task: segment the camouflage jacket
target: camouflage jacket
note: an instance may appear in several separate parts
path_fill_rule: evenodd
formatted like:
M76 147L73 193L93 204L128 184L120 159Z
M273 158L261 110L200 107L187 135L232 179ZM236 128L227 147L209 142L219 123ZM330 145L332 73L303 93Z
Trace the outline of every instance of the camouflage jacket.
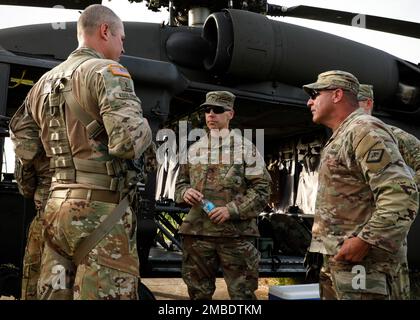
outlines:
M226 206L230 214L230 219L221 225L212 223L200 206L192 207L182 224L180 230L181 234L228 237L247 236L259 236L256 219L267 203L270 195L270 187L271 179L265 167L264 160L259 156L254 164L245 159L255 150L255 146L248 140L244 139L242 144L242 135L231 129L231 135L218 142L205 136L188 149L189 163L181 165L180 172L176 181L175 200L179 203L183 202L183 195L186 190L191 187L203 193L204 197L214 203L217 207ZM235 137L230 140L230 136Z
M14 145L16 159L15 170L15 177L20 193L25 197L34 199L36 209L42 211L44 207L48 198L52 174L50 170L50 163L42 147L39 135L39 129L36 124L25 116L23 104L14 115L10 123L10 137Z
M25 101L23 115L27 121L33 121L40 131L41 144L34 145L31 151L33 158L27 161L32 162L43 147L48 158L53 157L54 151L51 145L51 119L49 101L52 86L70 70L75 70L71 78L73 94L84 110L94 119L103 125L106 131L108 144L104 145L99 139L91 139L88 135L84 126L66 104L65 117L65 123L69 146L64 145L53 148L68 149L72 158L102 161L110 161L115 158L126 159L134 159L139 157L151 142L151 131L147 120L143 117L140 99L135 95L133 82L127 70L115 61L105 59L97 52L88 48L80 48L71 53L67 60L42 76L30 91ZM88 188L107 189L90 183L77 182L65 184L56 181L53 176L52 189L61 188ZM15 125L19 128L19 122Z
M420 191L420 141L414 136L401 129L394 126L388 126L392 131L397 139L398 143L399 150L404 160L408 166L414 170L415 181Z
M403 246L408 232L418 210L418 191L410 173L399 152L395 138L387 125L378 119L364 114L363 110L358 109L345 119L326 144L322 152L319 174L319 183L310 251L332 255L336 254L346 238L357 236L374 246L371 250L400 256L404 251Z

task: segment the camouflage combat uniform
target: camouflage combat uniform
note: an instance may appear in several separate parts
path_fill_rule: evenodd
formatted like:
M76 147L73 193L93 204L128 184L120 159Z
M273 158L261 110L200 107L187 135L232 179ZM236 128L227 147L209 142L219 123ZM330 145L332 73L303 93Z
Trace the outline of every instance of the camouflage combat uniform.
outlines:
M417 185L418 190L420 191L420 141L416 137L397 127L388 125L392 131L397 139L398 143L399 150L403 158L406 163L414 172L414 179ZM420 295L420 287L419 272L411 271L409 272L410 284L410 291L411 299L419 299ZM404 267L409 271L408 265ZM418 221L415 223L419 223Z
M418 187L420 187L420 141L413 135L397 127L391 125L387 125L392 131L397 140L400 153L406 163L410 168L414 170L414 175L415 181ZM364 107L359 104L365 101L371 101L373 107L374 96L373 87L372 85L364 84L360 84L358 95L359 106ZM373 109L369 108L369 110L364 110L371 113Z
M319 185L310 251L324 254L324 262L320 276L321 298L326 299L407 299L409 295L409 285L405 242L409 229L418 209L418 192L407 167L398 151L396 141L388 126L378 119L364 114L361 108L348 116L330 138L322 152L322 158L319 171ZM367 255L362 262L356 264L340 261L333 261L332 257L337 253L346 239L357 236L372 245ZM353 284L357 273L355 266L363 266L365 271L365 289Z
M191 146L189 150L189 155L193 155L194 164L182 165L177 179L175 195L177 202L183 202L183 195L186 190L191 187L201 192L205 198L213 202L216 207L226 206L229 211L230 219L221 224L215 224L207 216L200 206L193 206L182 224L179 231L183 236L183 255L182 276L188 287L188 291L191 299L211 299L215 289L215 279L217 270L221 264L231 299L256 299L254 292L258 287L259 252L254 245L254 241L259 235L256 219L267 203L270 195L270 186L271 180L263 161L253 167L242 160L245 153L250 152L255 148L249 140L244 140L243 149L241 136L235 133L235 138L231 140L228 136L214 146L209 145L213 141L206 136ZM217 159L208 163L205 159ZM229 161L222 161L222 159L232 159ZM232 161L236 157L237 161Z
M139 274L139 265L136 246L136 219L129 207L122 218L102 240L75 266L73 256L81 242L109 215L129 190L128 171L124 159L138 158L151 143L151 132L147 120L143 118L140 101L135 94L132 80L126 69L114 61L105 59L93 49L81 48L74 51L67 60L44 75L30 91L25 104L24 117L33 121L40 129L40 138L53 172L51 191L44 213L45 225L44 235L46 243L41 262L41 273L38 285L38 298L46 299L136 299ZM94 120L86 128L74 109L63 96L69 88L82 109ZM106 132L100 131L102 123ZM34 154L42 151L40 147ZM97 136L91 135L96 130Z
M398 142L398 147L401 154L404 160L408 166L414 170L414 179L419 189L420 185L420 141L414 136L399 128L394 126L388 125L388 126L392 131Z
M52 175L49 160L43 150L38 154L33 153L38 151L41 144L39 137L39 130L33 121L26 121L23 115L24 111L24 105L15 113L10 124L10 136L15 148L16 159L15 172L15 177L20 193L26 198L33 198L37 213L30 225L28 234L26 247L23 262L23 267L21 299L26 300L32 300L37 298L37 284L40 272L41 257L44 245L42 237L42 221L44 208L48 198Z

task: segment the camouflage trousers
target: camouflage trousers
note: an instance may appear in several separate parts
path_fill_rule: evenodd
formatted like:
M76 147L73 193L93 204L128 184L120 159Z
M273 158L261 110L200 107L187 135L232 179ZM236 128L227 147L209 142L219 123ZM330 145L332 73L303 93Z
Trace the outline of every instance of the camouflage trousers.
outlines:
M333 261L332 256L324 255L324 260L320 275L320 295L323 300L401 300L410 299L410 289L408 268L408 264L404 261L400 263L380 262L367 258L362 262L356 264L340 261Z
M28 237L24 255L23 266L21 300L37 300L37 285L40 273L41 256L43 250L42 227L42 222L39 212L33 220L29 228Z
M215 290L216 273L221 265L224 278L226 282L230 298L234 300L256 300L255 291L258 287L258 272L260 255L253 243L253 239L218 237L194 236L184 235L183 240L183 252L182 277L188 288L189 297L193 300L211 300Z
M41 262L41 270L38 285L38 298L55 300L60 299L94 300L121 299L138 299L139 262L136 245L136 221L135 216L129 207L120 220L112 229L82 261L77 267L72 261L72 257L82 240L92 232L115 208L116 204L103 202L74 199L64 199L50 198L47 203L44 214L46 228L44 232L46 243Z

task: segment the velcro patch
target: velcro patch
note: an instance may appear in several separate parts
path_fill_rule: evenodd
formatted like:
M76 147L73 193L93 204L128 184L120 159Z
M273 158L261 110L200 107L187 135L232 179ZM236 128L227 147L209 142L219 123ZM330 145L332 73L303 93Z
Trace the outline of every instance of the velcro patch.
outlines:
M115 98L120 99L125 99L138 100L138 97L134 94L126 92L117 92L115 93L114 94Z
M377 163L381 161L384 153L384 149L371 149L368 154L366 161L368 163Z
M108 66L108 67L111 73L115 76L121 76L129 78L131 78L130 74L128 73L127 69L120 65L116 64L112 64Z
M122 90L128 92L133 92L132 86L131 84L131 80L129 79L123 78L119 78L119 82Z

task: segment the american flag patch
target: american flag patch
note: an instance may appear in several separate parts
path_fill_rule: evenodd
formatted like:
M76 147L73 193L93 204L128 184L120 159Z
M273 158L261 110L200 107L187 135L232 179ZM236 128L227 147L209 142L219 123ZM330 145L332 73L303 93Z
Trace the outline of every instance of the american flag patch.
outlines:
M108 67L111 73L115 76L121 76L129 78L131 78L130 74L128 73L127 69L119 65L113 64L111 65L108 66Z

